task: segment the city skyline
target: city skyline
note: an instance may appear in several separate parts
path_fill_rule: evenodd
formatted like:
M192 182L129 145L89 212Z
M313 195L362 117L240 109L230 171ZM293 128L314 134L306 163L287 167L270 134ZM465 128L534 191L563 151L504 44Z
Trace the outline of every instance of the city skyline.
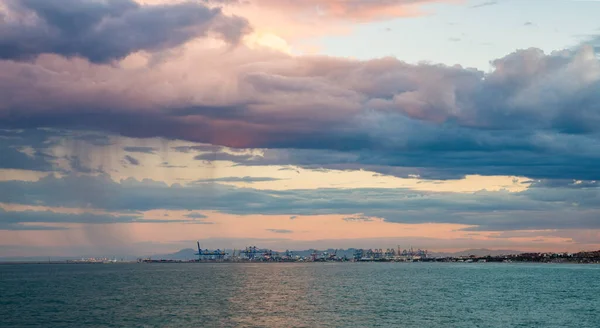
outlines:
M298 249L395 247L399 244L443 252L477 248L569 252L600 249L600 26L592 19L600 13L600 2L559 0L543 1L264 0L218 1L115 0L21 1L0 0L0 251L0 256L61 256L166 253L188 247L198 239L205 248L238 249L251 245L280 250Z

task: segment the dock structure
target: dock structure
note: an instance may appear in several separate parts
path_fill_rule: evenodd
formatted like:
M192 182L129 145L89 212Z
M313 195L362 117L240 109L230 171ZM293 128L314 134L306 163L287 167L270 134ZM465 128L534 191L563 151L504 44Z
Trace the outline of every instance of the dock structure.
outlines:
M372 249L355 249L353 254L344 254L338 257L338 249L330 249L323 251L312 249L302 256L293 254L290 250L281 253L268 249L259 248L256 246L248 246L240 250L234 250L231 256L224 250L219 249L215 250L202 249L197 241L198 252L196 253L198 262L213 261L243 262L248 261L271 262L342 262L346 261L365 262L371 261L392 262L417 261L428 258L427 250L415 249L412 248L401 250L399 246L398 249L390 248L384 249L380 248ZM349 259L348 255L352 256Z
M426 250L409 248L404 250L399 247L395 249L391 248L383 249L350 249L346 250L330 249L323 251L312 249L295 254L288 250L281 253L268 249L260 249L254 245L241 250L233 250L232 257L224 250L203 250L197 241L198 253L198 259L192 260L166 260L138 259L137 262L144 263L173 263L222 262L346 262L445 262L478 263L499 262L503 263L524 262L555 263L593 263L600 264L600 250L574 253L529 253L477 256L472 254L467 256L442 256L430 253ZM80 261L67 261L63 263L117 263L116 260L111 261L84 260Z
M226 252L219 249L215 250L207 250L209 249L202 250L198 241L197 244L198 253L194 254L198 256L198 261L217 260L221 261L225 259L226 255L229 255Z
M248 260L252 260L262 253L262 251L255 246L250 246L248 247L247 247L243 250L240 251L240 255L243 254Z
M399 246L398 249L388 248L384 250L382 249L358 249L354 251L353 258L354 261L360 261L364 262L373 261L389 262L390 261L399 262L412 261L416 261L428 258L428 251L420 249L416 250L412 248L401 250Z

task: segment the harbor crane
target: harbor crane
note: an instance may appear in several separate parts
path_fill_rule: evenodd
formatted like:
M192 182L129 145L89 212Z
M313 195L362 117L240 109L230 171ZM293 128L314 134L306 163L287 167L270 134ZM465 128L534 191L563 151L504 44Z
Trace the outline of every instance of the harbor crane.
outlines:
M198 256L198 261L209 259L223 260L224 258L228 253L219 249L215 250L209 250L207 249L203 250L201 249L199 241L198 240L197 245L198 253L194 254Z

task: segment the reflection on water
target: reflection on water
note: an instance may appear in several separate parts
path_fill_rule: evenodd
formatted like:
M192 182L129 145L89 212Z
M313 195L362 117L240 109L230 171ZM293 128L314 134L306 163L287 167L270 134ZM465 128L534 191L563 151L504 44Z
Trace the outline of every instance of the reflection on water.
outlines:
M49 327L318 327L560 327L600 328L600 266L568 265L403 263L274 263L270 264L123 264L99 265L0 265L0 316L3 327L19 327L29 325Z

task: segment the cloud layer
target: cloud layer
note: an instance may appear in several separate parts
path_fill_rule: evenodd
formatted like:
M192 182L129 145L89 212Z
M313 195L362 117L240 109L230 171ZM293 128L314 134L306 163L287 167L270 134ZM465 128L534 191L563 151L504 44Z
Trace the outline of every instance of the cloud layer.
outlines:
M224 16L218 8L209 8L198 2L188 2L151 6L140 5L132 0L69 0L57 1L35 0L3 0L6 10L1 17L3 22L0 26L0 59L29 59L45 53L53 53L69 57L74 56L84 57L93 62L101 63L123 58L131 53L142 50L153 51L168 49L182 44L193 38L213 33L232 43L237 43L250 29L246 20L242 18Z
M521 50L494 61L495 70L490 73L469 69L439 65L410 65L391 58L363 61L318 57L291 57L283 54L240 48L224 53L218 48L191 48L187 55L177 58L177 66L172 62L131 70L45 55L31 63L0 61L3 108L0 112L0 126L8 129L45 127L80 128L113 132L132 137L159 137L203 142L234 147L333 150L355 163L366 165L430 167L444 166L457 175L468 173L518 175L534 174L538 177L566 177L582 179L600 179L594 163L598 160L600 133L600 64L591 47L545 54L537 49ZM320 162L315 159L312 164L320 165L343 164L347 162Z
M68 242L64 237L77 230L102 244L107 236L117 239L152 234L161 241L202 232L204 237L310 239L319 223L334 225L339 236L353 234L353 238L396 237L454 238L466 243L471 235L498 245L539 237L546 243L593 239L600 230L600 66L597 37L573 49L545 53L537 48L521 49L491 61L492 70L486 72L457 65L409 64L397 58L359 59L293 55L289 41L297 45L302 38L338 32L357 23L423 14L422 5L434 0L249 0L245 1L119 0L0 0L0 234L10 243L20 243L20 236L53 235L58 246ZM478 177L454 181L440 181L474 174ZM261 227L243 221L251 216ZM195 224L189 231L182 225Z
M84 204L91 210L99 210L117 213L128 221L141 212L161 209L199 211L215 211L238 215L354 215L345 219L350 222L359 221L369 222L372 218L382 218L390 222L415 224L428 223L443 223L469 225L472 231L540 230L549 229L600 229L600 184L594 183L583 184L564 181L560 187L549 187L546 181L536 182L531 188L519 193L481 191L476 193L459 194L444 192L425 192L406 189L357 189L349 190L331 189L274 191L239 188L213 183L184 186L178 185L169 186L163 183L150 180L140 181L129 179L117 183L105 176L91 177L67 176L63 178L49 176L36 182L12 181L0 182L0 189L12 192L0 192L0 203L57 207L77 208ZM69 216L59 220L56 215L48 221L46 212L40 212L42 219L30 213L26 215L14 214L10 224L30 222L70 222L77 218ZM91 215L85 223L106 223L106 216ZM187 218L203 219L204 215L196 212L188 213ZM110 221L117 216L108 216Z

